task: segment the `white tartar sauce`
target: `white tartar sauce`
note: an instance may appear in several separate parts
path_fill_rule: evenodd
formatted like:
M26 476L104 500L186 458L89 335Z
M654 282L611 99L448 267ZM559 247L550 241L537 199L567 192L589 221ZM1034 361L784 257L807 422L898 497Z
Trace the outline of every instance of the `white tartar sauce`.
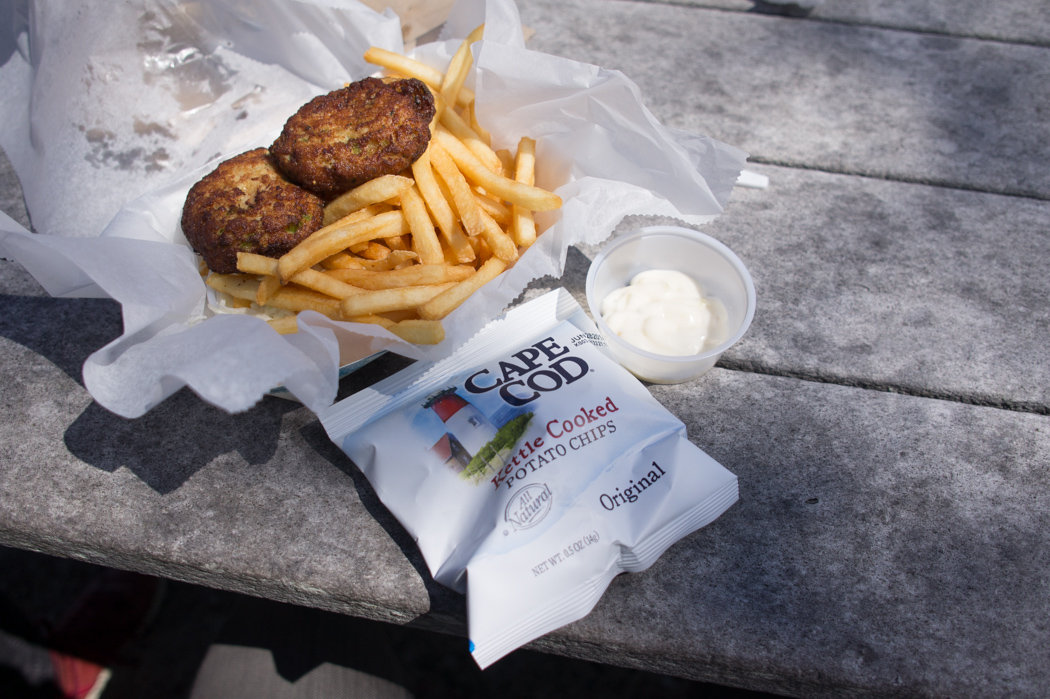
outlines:
M601 312L604 321L616 334L635 347L658 354L673 356L685 356L697 354L716 346L725 340L726 318L724 306L717 299L705 298L699 284L686 274L671 270L648 270L634 276L629 285L615 290L606 296L602 303Z

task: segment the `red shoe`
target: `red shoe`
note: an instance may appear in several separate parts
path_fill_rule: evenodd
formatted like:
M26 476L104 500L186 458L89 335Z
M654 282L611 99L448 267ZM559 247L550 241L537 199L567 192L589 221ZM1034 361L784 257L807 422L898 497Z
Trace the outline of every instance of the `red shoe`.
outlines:
M54 681L65 699L99 699L111 675L109 670L94 663L54 651L49 651L54 671Z
M82 594L47 638L56 684L66 699L99 699L111 675L109 667L117 660L121 648L147 625L158 607L163 588L157 578L116 570L108 570Z

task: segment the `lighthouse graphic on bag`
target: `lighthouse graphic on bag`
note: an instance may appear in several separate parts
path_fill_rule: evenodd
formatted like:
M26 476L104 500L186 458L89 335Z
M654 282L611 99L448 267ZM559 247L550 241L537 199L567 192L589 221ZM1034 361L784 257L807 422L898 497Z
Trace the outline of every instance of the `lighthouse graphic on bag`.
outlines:
M488 418L473 405L456 393L456 387L449 387L431 394L425 400L422 407L432 409L444 424L447 433L430 449L456 472L462 472L477 453L496 438L497 429Z

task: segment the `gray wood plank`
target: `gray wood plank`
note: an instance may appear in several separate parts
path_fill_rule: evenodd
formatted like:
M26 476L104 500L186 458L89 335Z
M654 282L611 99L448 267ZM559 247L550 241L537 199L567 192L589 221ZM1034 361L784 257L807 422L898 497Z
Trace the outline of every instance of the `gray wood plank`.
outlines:
M666 124L711 135L750 152L754 161L1043 198L1050 198L1050 90L1050 49L669 5L601 0L529 0L520 4L524 22L536 30L530 47L624 72L639 84L649 107Z
M653 387L653 394L687 423L693 441L740 476L741 500L715 523L677 544L646 573L619 577L590 616L533 644L542 650L797 696L1040 696L1050 676L1043 659L1050 631L1042 622L1050 597L1043 573L1050 562L1050 490L1045 465L1050 457L1050 422L1043 416L716 368L700 381L678 387ZM381 506L357 469L332 445L308 410L273 398L239 417L220 414L183 391L140 420L117 419L94 404L70 372L99 339L92 327L119 324L117 309L107 301L8 297L8 308L36 313L37 323L0 330L0 532L1 543L376 619L462 632L463 599L431 581L410 538Z
M694 442L740 476L741 500L716 522L671 549L644 575L620 576L590 616L546 640L580 654L685 676L804 697L944 697L1037 696L1045 695L1048 589L1045 572L1050 561L1050 484L1045 467L1050 455L1048 417L718 369L687 389L653 386L653 394L686 422Z
M723 241L743 259L755 281L758 301L755 318L745 338L722 357L722 366L1045 413L1050 411L1050 346L1050 202L794 169L758 166L753 169L771 177L769 190L734 189L727 212L700 230ZM569 259L574 268L565 280L581 293L588 259ZM675 224L672 220L632 218L619 225L619 232L654 223Z
M813 20L830 21L1009 42L1050 46L1050 14L1042 0L1000 0L996 2L987 2L980 0L944 0L940 2L914 2L910 0L827 0L811 9L806 16ZM667 3L726 10L751 12L774 11L774 6L763 7L761 2L749 0L653 0Z
M328 437L312 413L295 402L270 397L248 413L231 416L208 406L188 391L179 392L140 420L119 419L93 402L79 380L83 357L120 327L119 306L107 300L4 296L5 313L0 322L0 382L5 400L0 404L0 543L341 612L403 622L426 613L430 605L415 546Z

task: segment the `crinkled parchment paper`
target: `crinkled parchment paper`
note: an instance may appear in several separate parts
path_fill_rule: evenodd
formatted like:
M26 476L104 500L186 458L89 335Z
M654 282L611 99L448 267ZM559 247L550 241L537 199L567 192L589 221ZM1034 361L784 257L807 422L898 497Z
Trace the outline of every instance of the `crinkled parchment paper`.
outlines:
M88 358L84 367L85 386L101 405L125 417L139 416L184 385L209 402L232 412L249 408L274 386L283 385L314 411L334 401L339 366L387 349L423 361L443 358L506 308L534 278L561 275L569 244L601 242L626 214L653 214L701 224L720 214L747 154L709 138L663 127L642 104L637 87L621 73L527 50L513 0L459 0L437 42L417 47L414 56L442 70L468 31L485 22L485 39L473 46L477 71L468 84L475 88L479 120L492 134L494 147L514 148L522 135L537 139L537 184L557 192L565 202L559 211L536 215L543 235L514 266L445 319L447 340L433 347L412 347L379 327L336 322L310 311L299 314L300 333L281 337L257 317L211 313L195 256L180 231L181 206L190 187L224 158L273 141L286 119L312 97L374 72L360 57L369 45L402 51L400 23L390 10L382 15L352 0L242 2L146 0L114 6L38 0L31 7L33 33L20 33L0 55L0 89L8 97L0 108L0 143L18 172L36 234L30 234L7 216L0 216L0 255L19 260L53 296L107 296L122 303L124 334Z

